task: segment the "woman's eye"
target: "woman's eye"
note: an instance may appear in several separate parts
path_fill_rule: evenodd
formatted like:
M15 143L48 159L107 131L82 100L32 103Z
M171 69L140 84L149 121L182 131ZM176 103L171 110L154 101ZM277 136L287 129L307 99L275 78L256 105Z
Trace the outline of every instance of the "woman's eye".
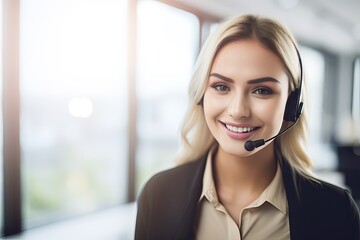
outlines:
M266 88L260 88L256 89L253 93L260 95L270 95L274 92L270 89Z
M230 91L230 89L226 84L218 83L216 84L215 84L211 87L213 88L217 91L222 92L226 92Z

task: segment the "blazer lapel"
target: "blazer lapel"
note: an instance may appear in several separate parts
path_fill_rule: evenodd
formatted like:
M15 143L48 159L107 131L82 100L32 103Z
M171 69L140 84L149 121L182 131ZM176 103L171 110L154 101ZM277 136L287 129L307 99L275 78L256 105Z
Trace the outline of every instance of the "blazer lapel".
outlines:
M281 165L282 167L283 180L285 188L287 200L288 201L289 213L290 236L292 240L303 239L301 236L305 229L302 229L303 214L301 210L301 195L300 191L301 191L299 184L301 180L301 178L294 168L290 166L286 159L282 159Z
M204 171L206 160L206 157L200 159L194 170L186 177L192 181L189 185L188 191L181 193L184 196L179 196L184 199L184 203L181 209L173 209L175 211L182 214L175 230L174 237L171 239L177 239L181 240L186 239L193 239L194 237L193 224L194 226L195 213L197 208L198 200L199 200L202 188L203 173Z

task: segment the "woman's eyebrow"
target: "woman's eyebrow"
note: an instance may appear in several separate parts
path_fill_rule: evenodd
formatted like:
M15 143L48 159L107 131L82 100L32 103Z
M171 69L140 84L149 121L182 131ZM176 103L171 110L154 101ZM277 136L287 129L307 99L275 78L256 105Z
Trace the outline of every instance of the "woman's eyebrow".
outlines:
M232 83L235 81L232 79L217 73L212 73L208 76L213 76L221 79L230 83Z
M261 77L263 78L251 79L253 80L248 80L247 83L252 84L254 84L266 82L274 82L280 84L280 81L272 77ZM234 81L234 80L228 77L222 75L218 73L211 73L210 76L213 76L221 79L230 83L233 83Z
M246 81L250 84L254 84L266 82L274 82L280 84L280 81L274 78L270 77L262 77L264 78L259 78Z

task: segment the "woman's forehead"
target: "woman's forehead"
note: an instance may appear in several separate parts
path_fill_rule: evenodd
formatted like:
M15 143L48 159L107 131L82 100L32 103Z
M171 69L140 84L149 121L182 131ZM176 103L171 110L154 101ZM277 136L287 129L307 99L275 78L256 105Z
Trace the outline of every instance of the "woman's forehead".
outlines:
M223 47L220 50L216 56L212 65L210 72L216 72L232 76L242 76L252 78L262 77L264 75L269 75L275 78L282 76L285 74L287 79L287 74L285 66L279 56L278 56L261 43L259 41L251 39L252 40L240 40L227 44Z

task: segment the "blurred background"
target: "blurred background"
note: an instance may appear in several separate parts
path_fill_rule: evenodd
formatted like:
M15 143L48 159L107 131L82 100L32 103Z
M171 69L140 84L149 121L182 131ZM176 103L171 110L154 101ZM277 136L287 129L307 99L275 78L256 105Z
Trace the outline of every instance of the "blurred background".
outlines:
M0 149L0 168L1 216L0 225L2 239L132 239L136 212L135 200L143 184L156 172L174 166L173 159L178 146L179 128L187 103L187 88L198 53L206 38L224 18L244 13L253 13L272 17L284 23L293 33L299 43L310 96L310 128L309 149L317 176L338 185L349 188L357 202L360 197L360 1L354 0L162 0L2 0L0 8L1 75Z

